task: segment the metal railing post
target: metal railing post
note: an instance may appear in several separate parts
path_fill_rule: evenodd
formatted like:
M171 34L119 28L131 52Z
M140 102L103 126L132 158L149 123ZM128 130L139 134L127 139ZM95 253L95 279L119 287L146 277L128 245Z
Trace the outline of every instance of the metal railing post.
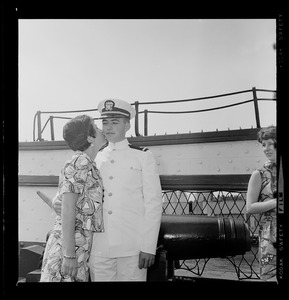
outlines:
M51 140L54 141L55 140L54 133L54 125L53 116L50 116L50 126L51 136Z
M148 110L144 110L144 136L147 136L148 134Z
M256 89L254 86L252 89L253 94L254 106L255 110L256 124L257 128L261 128L260 121L259 111L258 104L258 100L257 96Z
M135 132L136 136L140 136L139 129L139 114L138 116L139 110L139 102L137 101L135 101L134 106L135 104L135 109L136 113L135 118Z
M37 111L37 120L38 136L38 141L42 141L43 139L42 140L41 125L41 111Z

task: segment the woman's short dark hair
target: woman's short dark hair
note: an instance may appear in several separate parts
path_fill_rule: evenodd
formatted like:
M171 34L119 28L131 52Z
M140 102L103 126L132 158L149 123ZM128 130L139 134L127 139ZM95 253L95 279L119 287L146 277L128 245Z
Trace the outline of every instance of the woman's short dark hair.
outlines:
M257 134L257 136L258 142L262 143L263 139L264 140L272 139L274 141L274 145L276 149L277 147L277 141L276 130L276 126L271 125L271 126L266 127L261 129Z
M91 144L87 141L87 137L90 136L94 137L96 136L96 132L94 127L94 123L93 119L89 116L85 115L80 115L67 122L66 124L63 128L63 137L69 147L74 151L78 150L83 151L87 149L90 145Z

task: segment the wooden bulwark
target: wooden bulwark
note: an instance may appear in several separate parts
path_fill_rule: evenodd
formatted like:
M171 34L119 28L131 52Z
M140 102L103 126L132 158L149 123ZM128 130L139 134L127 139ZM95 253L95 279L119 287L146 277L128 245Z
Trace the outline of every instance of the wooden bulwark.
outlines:
M57 186L59 181L59 176L55 176L37 175L19 175L18 178L18 185L21 186Z
M206 143L223 142L240 141L257 140L257 133L259 130L258 128L250 129L231 130L223 131L205 132L195 133L190 133L170 134L166 135L146 136L130 137L128 138L129 142L137 146L142 146L140 147L149 146L170 145L191 144ZM39 142L19 142L19 151L44 150L55 150L70 149L64 141L43 141Z
M162 190L193 190L200 191L211 190L243 191L247 190L248 182L251 175L245 174L228 174L224 175L160 175Z
M161 185L163 190L203 190L218 190L241 191L245 191L247 187L250 176L250 174L226 174L224 175L160 175ZM58 176L28 175L19 175L19 186L57 186L59 178Z

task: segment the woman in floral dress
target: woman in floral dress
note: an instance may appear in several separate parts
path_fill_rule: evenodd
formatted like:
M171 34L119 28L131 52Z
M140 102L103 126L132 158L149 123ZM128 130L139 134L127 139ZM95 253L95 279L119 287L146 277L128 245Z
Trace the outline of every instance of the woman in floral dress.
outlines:
M260 214L259 231L260 279L268 281L276 280L276 230L277 182L276 154L277 150L276 130L276 126L271 126L261 129L258 133L258 140L262 145L264 153L268 159L265 163L263 167L253 172L248 185L246 209L249 214Z
M102 206L103 190L102 181L94 161L97 153L103 146L106 142L105 138L101 130L97 128L92 118L86 115L81 115L70 120L63 128L63 135L64 139L70 148L75 151L71 159L64 165L59 178L58 196L62 203L62 211L61 216L56 217L54 228L51 232L45 248L41 272L41 282L62 282L85 281L89 281L89 275L87 263L89 258L91 247L93 233L103 231Z

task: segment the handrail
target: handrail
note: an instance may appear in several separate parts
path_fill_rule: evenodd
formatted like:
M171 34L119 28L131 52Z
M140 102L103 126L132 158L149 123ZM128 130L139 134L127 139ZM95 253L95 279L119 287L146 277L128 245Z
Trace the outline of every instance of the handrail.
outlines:
M258 101L274 101L278 100L275 97L271 98L257 98L257 92L268 92L276 94L276 90L264 89L256 89L254 86L252 89L222 94L215 95L211 96L188 99L173 100L159 101L148 101L142 102L136 101L130 104L135 106L136 113L135 120L135 136L142 136L139 132L139 115L144 113L144 136L148 135L148 113L155 114L178 114L197 113L210 111L224 109L231 107L245 104L250 102L254 102L254 107L256 122L256 128L261 128L259 113ZM170 104L174 103L189 102L204 100L208 100L217 98L230 96L240 94L248 93L251 92L253 96L252 99L247 100L232 104L214 107L206 109L195 110L179 111L166 111L150 110L146 109L140 112L140 105ZM50 115L42 129L41 124L41 114L48 114L69 113L98 111L98 109L86 109L84 110L56 111L37 111L34 117L33 126L33 141L38 141L43 141L42 134L48 123L50 120L51 139L54 140L54 130L53 119L71 119L71 117L66 117L56 116ZM38 136L36 140L35 139L35 128L36 118L37 120Z
M175 114L190 113L203 112L208 111L221 109L226 108L243 104L251 102L253 102L253 99L249 100L248 100L233 104L229 105L216 107L212 108L199 110L189 111L157 111L145 110L149 113L158 113L171 114ZM146 112L144 111L140 112L138 113L140 114Z
M150 104L157 104L174 103L187 102L194 101L210 99L218 98L221 97L234 95L249 92L253 91L251 90L243 90L245 91L234 92L230 93L222 94L211 96L202 97L189 99L173 100L160 101L150 102L143 102L139 104L141 104L145 105Z

